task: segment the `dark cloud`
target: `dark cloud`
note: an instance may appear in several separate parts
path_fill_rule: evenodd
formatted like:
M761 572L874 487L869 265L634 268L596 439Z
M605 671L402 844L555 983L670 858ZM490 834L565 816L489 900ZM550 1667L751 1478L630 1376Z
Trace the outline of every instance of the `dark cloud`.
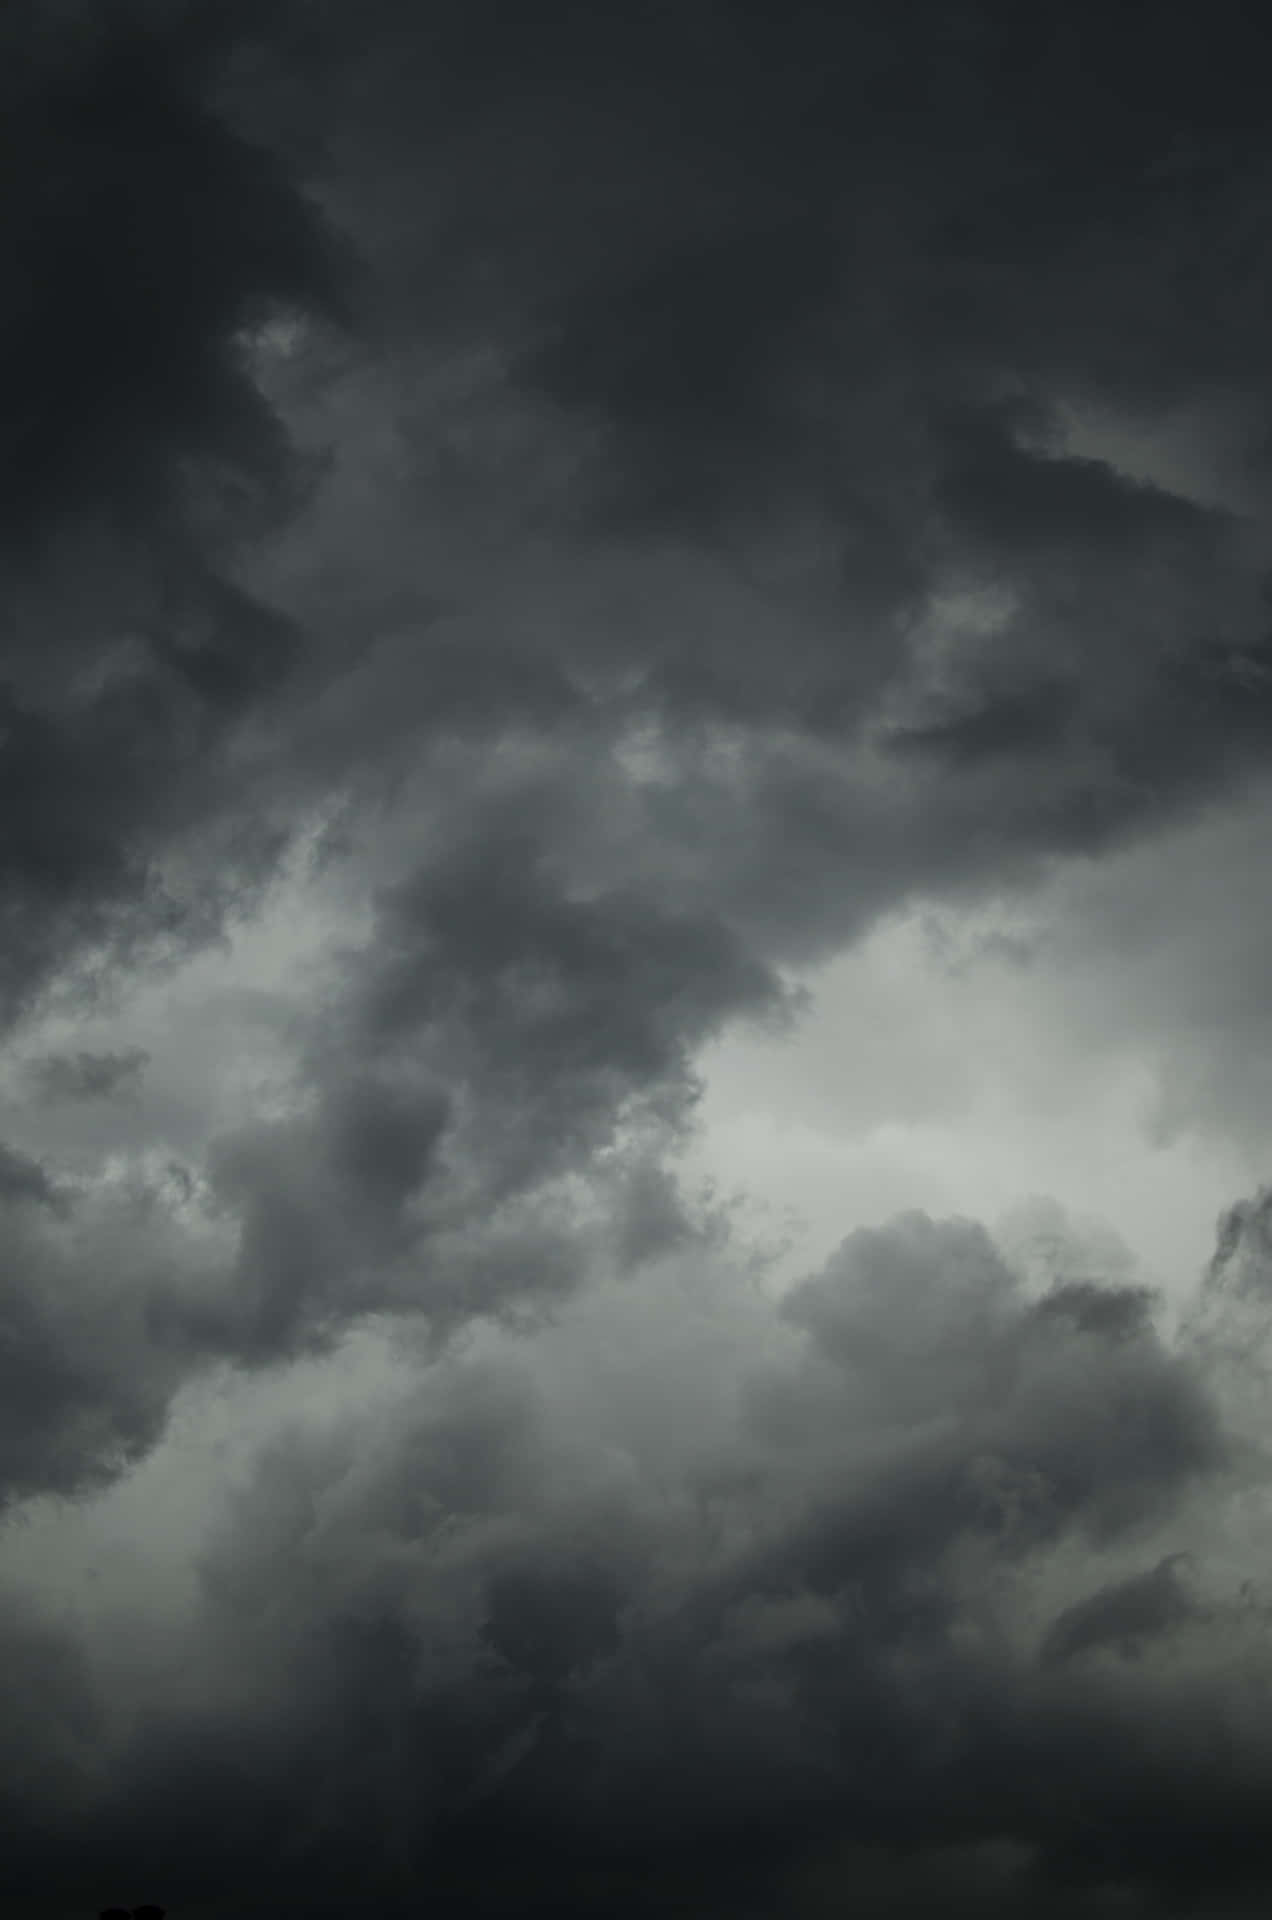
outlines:
M1267 1197L1237 1207L1177 1339L1134 1274L1069 1266L1033 1291L985 1228L913 1215L850 1236L770 1313L731 1269L727 1309L704 1278L729 1260L729 1206L682 1179L706 1046L733 1023L793 1015L788 969L830 954L904 904L998 898L1190 817L1261 770L1269 737L1266 31L1249 12L1121 9L726 3L649 7L140 4L31 6L0 24L8 250L0 516L5 622L0 710L0 1017L34 1032L0 1159L0 1494L18 1512L125 1491L174 1448L198 1383L245 1381L268 1408L370 1326L393 1342L410 1389L357 1415L269 1430L206 1542L167 1694L79 1653L87 1629L0 1622L0 1660L30 1765L0 1740L12 1899L148 1885L211 1914L332 1911L354 1897L461 1912L828 1911L1157 1912L1180 1890L1235 1916L1267 1887L1262 1561L1232 1517L1263 1494ZM160 1045L76 1021L156 1002L182 962L270 977L256 1026L191 1044L181 1126ZM1188 408L1190 455L1161 453Z
M898 731L891 740L893 750L943 756L957 764L972 765L997 757L1026 755L1031 757L1062 745L1074 706L1073 691L1059 684L1045 684L1018 692L991 692L969 710Z
M249 1362L281 1359L385 1299L372 1278L379 1267L410 1250L419 1237L406 1215L407 1204L427 1178L448 1121L448 1101L439 1088L399 1089L367 1079L329 1089L315 1121L256 1127L224 1141L213 1156L215 1200L238 1220L238 1248L230 1285L222 1298L172 1307L179 1322L190 1314L190 1332L216 1350L222 1348Z
M1217 517L1199 505L1142 482L1128 481L1099 460L1076 458L1028 443L1031 437L1045 435L1046 418L1030 420L1028 407L1003 405L960 417L956 414L946 423L944 437L948 464L941 483L947 510L958 525L997 558L1054 548L1097 553L1104 544L1114 553L1138 545L1198 542Z
M1193 1617L1196 1608L1179 1576L1177 1557L1167 1557L1149 1571L1114 1584L1064 1610L1050 1627L1039 1654L1045 1663L1063 1663L1092 1652L1110 1648L1125 1655L1135 1655L1145 1643Z
M386 894L368 946L345 955L340 982L309 1017L285 1117L254 1120L214 1138L197 1179L179 1163L82 1189L57 1233L24 1228L13 1281L11 1494L49 1488L101 1483L160 1434L172 1394L193 1370L223 1362L269 1368L329 1347L359 1318L386 1312L414 1315L442 1341L473 1317L533 1325L603 1271L630 1272L711 1237L720 1224L680 1187L666 1157L681 1139L698 1093L691 1052L730 1015L778 1016L785 1000L776 979L709 915L652 914L623 892L586 893L552 871L523 804L521 833L487 826ZM6 1198L65 1213L60 1194L36 1162L12 1152ZM45 1093L96 1088L102 1056L38 1064ZM139 1059L106 1055L109 1084Z
M442 1330L474 1314L533 1315L579 1287L589 1262L608 1255L626 1268L655 1258L697 1229L659 1153L674 1143L697 1094L690 1052L729 1015L778 1013L783 1003L778 982L713 918L659 913L624 893L579 894L550 869L539 839L499 824L466 837L385 896L369 951L350 956L345 994L313 1031L306 1117L232 1135L214 1150L216 1200L240 1221L239 1249L224 1338L241 1357L284 1358L310 1332L341 1327L360 1312L392 1305L430 1315ZM586 1177L601 1211L591 1219L569 1184ZM344 1062L352 1055L367 1065L352 1079Z
M209 932L271 870L318 750L324 778L347 779L397 729L406 763L461 722L484 743L514 725L573 730L568 802L583 815L627 788L608 750L635 719L661 729L662 789L637 796L641 858L584 897L548 878L540 834L472 833L404 884L367 960L361 1044L384 1048L395 1025L449 1027L461 1073L504 1095L504 1154L558 1164L601 1141L632 1089L683 1082L691 1049L727 1014L762 1003L772 959L832 944L907 892L1002 882L1053 851L1090 852L1185 805L1262 750L1264 615L1233 518L1065 449L1057 420L1071 397L1123 412L1206 378L1201 353L1256 390L1257 259L1204 339L1187 291L1137 343L1139 375L1114 350L1135 300L1164 299L1181 249L1202 275L1216 234L1236 231L1259 164L1242 45L1234 42L1198 88L1180 42L1155 34L1153 80L1128 87L1137 38L1098 22L1028 30L988 6L902 34L868 10L850 22L803 9L799 34L769 9L691 9L691 32L633 15L602 32L565 8L527 32L501 7L481 26L444 10L426 30L386 7L356 25L335 9L207 29L194 11L103 27L45 17L14 95L12 193L24 298L15 305L8 545L19 596L5 747L8 1002L15 1009L87 950L140 958ZM583 433L582 466L550 512L556 570L676 561L653 624L566 619L538 651L482 622L471 568L458 630L409 559L412 517L456 487L506 484L506 431L478 437L435 474L411 379L445 366L444 328L407 297L444 272L475 339L497 334L491 420L537 405L545 449ZM241 539L290 503L288 441L309 405L252 344L276 316L343 310L368 331L350 350L361 379L381 344L390 406L402 409L393 541L374 555L376 581L323 630L315 585L298 597L319 641L233 576ZM1001 590L1017 604L990 636L956 636L932 685L923 650L934 598L962 586ZM325 197L365 256L357 300L314 207ZM248 1240L274 1247L299 1229L291 1202L261 1194ZM323 78L330 138L307 145L298 74ZM881 734L890 768L856 757L884 703L910 716ZM375 335L369 291L377 273L407 332ZM305 701L340 710L353 671L362 706L335 734ZM241 780L243 737L266 744L261 786ZM321 412L333 378L299 333ZM367 211L383 190L398 268ZM1081 78L1083 134L1055 104ZM366 649L368 611L404 640ZM435 205L409 244L396 212ZM288 1256L296 1276L324 1264L313 1244ZM303 689L293 744L282 696ZM618 706L594 687L639 678ZM670 136L651 160L650 115ZM707 752L725 730L729 773ZM319 1122L313 1153L340 1156Z
M0 1746L0 1789L12 1819L13 1846L5 1869L12 1882L37 1897L49 1836L48 1811L63 1796L77 1818L92 1804L93 1757L103 1732L101 1711L83 1655L52 1622L40 1618L10 1595L4 1596L0 1643L10 1705Z
M153 1337L147 1323L149 1298L172 1283L163 1269L176 1259L188 1271L190 1250L169 1222L157 1220L143 1195L108 1191L91 1201L57 1192L41 1170L22 1160L7 1172L0 1194L5 1273L0 1302L4 1339L0 1363L4 1380L0 1482L0 1503L42 1492L70 1493L107 1483L155 1443L164 1427L168 1403L190 1356Z
M243 140L207 99L209 76L185 67L180 40L125 14L66 35L10 77L8 192L15 282L22 290L6 357L8 437L2 505L10 535L49 537L51 522L87 514L178 539L191 483L266 475L278 454L276 429L243 364L244 333L280 306L305 308L330 301L334 283L318 227L268 154Z
M1220 377L1260 392L1258 262L1222 273L1228 304L1199 308L1217 236L1239 229L1261 164L1247 76L1248 27L1217 49L1201 83L1180 39L1154 30L1151 72L1135 72L1140 38L1089 13L1023 30L997 5L887 17L700 5L677 27L641 8L598 25L563 7L526 28L511 11L286 9L210 24L197 9L45 34L13 125L27 183L17 203L29 295L12 357L24 524L108 526L143 608L141 665L70 712L17 683L10 730L13 817L14 1000L81 946L206 934L238 892L268 871L320 751L323 779L342 783L386 754L417 758L440 730L569 727L604 745L636 718L662 728L675 775L652 841L685 837L729 916L759 914L788 946L846 931L828 898L860 831L888 842L858 914L918 887L994 884L1032 857L1097 848L1165 818L1260 754L1266 728L1246 664L1262 657L1258 552L1240 549L1235 519L1065 445L1065 408L1088 406L1114 422ZM556 581L600 569L614 595L579 622L547 604L545 641L478 616L490 577L470 549L479 521L504 496L503 578L518 581L528 537L550 537ZM347 498L357 431L333 409L344 379L384 384L397 464L357 516L349 601L337 610L314 551ZM310 548L273 607L232 576L227 549L290 503L289 437L323 456L330 507L297 523ZM299 674L300 712L272 741L263 785L280 812L256 833L217 770L238 726ZM996 640L938 633L950 594L986 588L1016 601ZM271 316L342 313L354 329L343 362L294 327L286 351L258 347ZM447 582L409 563L424 522L441 514L472 558ZM650 621L614 619L634 554L671 589ZM172 834L196 836L193 893L173 899L157 876ZM722 729L742 728L727 790L700 750ZM707 810L736 819L740 857L720 865ZM101 632L60 623L61 643L100 660ZM539 460L509 461L518 422L534 418ZM472 381L481 390L431 413L425 392ZM856 756L891 740L903 772ZM932 686L927 635L940 642L941 685ZM343 258L314 209L344 225Z
M609 1117L629 1090L689 1073L689 1049L729 1012L777 1010L781 991L770 971L715 917L663 911L648 900L618 890L572 897L566 877L554 875L537 839L497 820L491 832L472 839L404 885L388 903L371 977L363 987L368 1034L381 1046L433 1022L456 1032L466 1030L514 1095L561 1103L564 1119L577 1126L594 1102Z
M240 549L296 492L287 436L253 373L253 336L279 312L333 313L340 277L319 217L276 159L235 128L218 98L218 74L183 35L190 16L124 9L95 20L35 5L6 22L5 195L11 283L4 356L5 449L0 474L0 538L6 605L1 774L6 825L0 864L6 930L3 996L6 1018L25 1010L40 987L94 953L136 960L177 940L205 940L231 898L273 864L278 828L252 815L225 778L225 756L247 710L269 699L293 663L298 637L287 619L249 593L236 577ZM185 864L193 885L172 883Z
M749 1899L816 1913L811 1879L902 1912L924 1910L923 1871L950 1852L993 1912L1016 1913L1067 1893L1098 1911L1102 1883L1145 1911L1176 1873L1218 1891L1262 1872L1244 1813L1267 1776L1266 1742L1242 1714L1241 1693L1263 1658L1219 1572L1204 1603L1184 1584L1180 1547L1231 1485L1203 1370L1171 1349L1117 1287L1032 1299L981 1228L914 1217L851 1240L756 1340L705 1447L681 1441L672 1486L649 1441L630 1436L621 1471L603 1413L580 1419L553 1401L553 1341L486 1361L454 1357L376 1408L285 1433L261 1450L208 1547L193 1646L206 1708L155 1707L114 1752L88 1861L121 1859L129 1844L180 1898L321 1913L360 1892L405 1905L424 1886L513 1913L606 1904L635 1914L696 1897L718 1912ZM696 1383L687 1375L665 1415L685 1434ZM1097 1588L1065 1602L1077 1548ZM1155 1800L1170 1805L1176 1836L1164 1847L1148 1814ZM1150 1572L1099 1574L1149 1544ZM1245 1836L1225 1861L1201 1864L1217 1834Z

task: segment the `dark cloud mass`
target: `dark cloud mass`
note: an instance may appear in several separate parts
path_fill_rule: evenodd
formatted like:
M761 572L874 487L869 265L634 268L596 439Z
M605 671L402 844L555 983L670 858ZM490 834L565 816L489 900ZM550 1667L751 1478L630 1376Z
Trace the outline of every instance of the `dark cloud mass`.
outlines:
M809 1004L803 977L906 915L1007 915L1095 875L1067 951L1135 951L1146 988L1124 998L1128 1037L1179 1022L1175 1131L1234 1128L1267 993L1259 859L1195 892L1182 987L1095 895L1144 849L1172 894L1172 838L1259 805L1272 724L1269 32L1254 8L719 0L650 5L13 0L0 23L0 419L0 1827L0 1912L51 1920L161 1893L172 1915L793 1913L1252 1916L1269 1897L1266 1400L1272 1272L1267 1190L1224 1213L1212 1263L1181 1298L1055 1208L1032 1241L940 1208L844 1215L837 1249L792 1280L746 1224L745 1199L689 1172L713 1050L741 1030L788 1037ZM886 1134L912 1033L879 1032L851 1101ZM1203 920L1227 969L1224 992L1199 990ZM763 1152L778 1162L817 1142L777 1124Z
M219 1894L225 1911L329 1911L367 1886L405 1912L415 1883L456 1908L646 1911L668 1898L704 1898L722 1912L796 1899L801 1876L824 1875L839 1895L893 1901L912 1860L946 1853L991 1911L1024 1911L1067 1882L1081 1901L1112 1880L1142 1909L1178 1874L1223 1886L1258 1871L1258 1821L1224 1863L1199 1857L1216 1821L1232 1847L1267 1764L1260 1732L1242 1720L1242 1691L1261 1659L1235 1594L1195 1599L1161 1532L1192 1540L1234 1469L1203 1375L1161 1342L1140 1300L1027 1294L981 1228L915 1217L853 1239L789 1300L790 1340L752 1321L741 1395L693 1432L703 1372L664 1376L663 1416L680 1430L674 1487L614 1401L584 1417L554 1399L579 1357L563 1323L538 1377L519 1357L448 1360L374 1409L283 1433L262 1453L207 1549L190 1653L199 1707L157 1702L129 1737L87 1746L106 1771L85 1814L84 1757L61 1755L54 1802L118 1879L130 1848L185 1899ZM1165 1795L1187 1821L1198 1739L1212 1723L1221 1742L1197 1786L1197 1831L1162 1847L1150 1809ZM673 1345L665 1290L647 1320ZM729 1315L726 1292L702 1303Z

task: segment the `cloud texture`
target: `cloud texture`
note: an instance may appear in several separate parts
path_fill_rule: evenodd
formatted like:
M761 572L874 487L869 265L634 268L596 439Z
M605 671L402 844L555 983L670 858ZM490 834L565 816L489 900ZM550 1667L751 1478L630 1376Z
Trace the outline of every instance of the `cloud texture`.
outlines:
M1249 11L684 1L684 5L78 4L30 0L0 22L7 257L0 461L0 1252L0 1640L3 1899L34 1917L160 1894L174 1914L481 1913L864 1913L1249 1914L1267 1899L1267 1196L1235 1199L1188 1294L1163 1301L1133 1255L1054 1210L1014 1233L959 1217L844 1218L837 1251L780 1288L739 1198L688 1174L709 1049L741 1030L781 1043L805 1015L817 970L909 914L958 933L941 966L1051 970L1053 1017L1095 1045L1166 1055L1145 1129L1264 1144L1258 1061L1266 1024L1260 850L1272 701L1267 31ZM866 1116L926 1098L901 1034L875 1034L841 1103ZM976 915L1022 920L978 945Z

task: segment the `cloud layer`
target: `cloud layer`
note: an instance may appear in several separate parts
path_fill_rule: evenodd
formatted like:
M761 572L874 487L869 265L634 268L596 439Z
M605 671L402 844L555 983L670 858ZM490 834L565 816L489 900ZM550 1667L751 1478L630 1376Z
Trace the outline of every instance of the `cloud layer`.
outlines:
M929 1875L991 1912L1117 1900L1137 1913L1189 1887L1233 1913L1264 1871L1258 1818L1270 1758L1255 1703L1265 1682L1266 1569L1238 1528L1259 1474L1248 1452L1258 1430L1213 1336L1227 1309L1208 1280L1201 1304L1211 1338L1161 1339L1144 1289L1086 1277L1076 1241L1044 1292L1026 1283L976 1224L913 1215L853 1236L774 1310L743 1295L719 1258L676 1256L639 1287L601 1293L532 1342L501 1334L418 1372L408 1362L352 1410L313 1395L283 1417L239 1401L252 1437L245 1468L210 1507L192 1600L169 1617L161 1652L110 1667L102 1625L82 1624L88 1655L15 1615L10 1657L50 1669L5 1792L41 1835L76 1839L104 1878L146 1875L214 1912L334 1912L351 1897L523 1910L642 1912L690 1896L721 1912L855 1899L924 1912ZM19 1885L39 1868L35 1844L8 1868Z
M1036 969L1038 1021L1153 1064L1152 1129L1263 1144L1261 834L1272 681L1265 29L1237 9L943 7L455 5L84 6L37 0L0 24L9 255L0 523L6 618L0 692L0 1469L7 1899L32 1914L154 1891L211 1919L371 1899L464 1912L955 1910L1154 1914L1182 1895L1234 1920L1266 1896L1263 1579L1266 1197L1234 1201L1208 1271L1168 1314L1132 1256L1065 1223L1014 1235L962 1219L843 1220L838 1251L781 1293L733 1195L688 1177L708 1047L748 1026L776 1044L799 1023L816 970L909 913L970 934L961 967ZM840 1102L858 1115L928 1098L907 1037L876 1034ZM149 1545L134 1574L108 1543L136 1523ZM99 1600L66 1569L97 1539ZM976 948L976 913L1024 927Z

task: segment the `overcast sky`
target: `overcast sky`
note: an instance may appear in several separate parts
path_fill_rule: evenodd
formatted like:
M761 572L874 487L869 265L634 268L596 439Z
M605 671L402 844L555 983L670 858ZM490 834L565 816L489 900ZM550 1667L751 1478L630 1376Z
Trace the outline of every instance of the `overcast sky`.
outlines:
M1252 1920L1272 1897L1272 893L1272 139L1259 8L1006 0L9 0L0 15L4 350L0 374L0 1916L52 1920L156 1900L177 1920L389 1914L806 1920L840 1916Z

